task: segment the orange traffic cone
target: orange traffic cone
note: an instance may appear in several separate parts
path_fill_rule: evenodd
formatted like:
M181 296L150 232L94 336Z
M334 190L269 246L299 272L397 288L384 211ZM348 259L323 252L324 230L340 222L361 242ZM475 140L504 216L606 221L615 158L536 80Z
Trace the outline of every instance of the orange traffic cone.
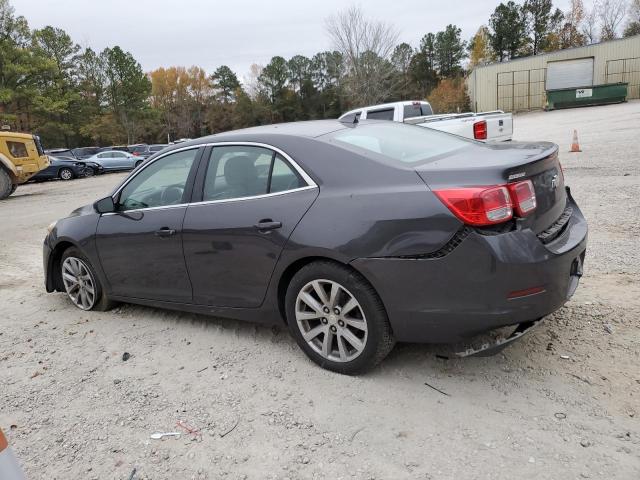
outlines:
M573 138L571 146L570 153L578 152L582 152L581 151L578 140L577 130L574 129L573 136Z

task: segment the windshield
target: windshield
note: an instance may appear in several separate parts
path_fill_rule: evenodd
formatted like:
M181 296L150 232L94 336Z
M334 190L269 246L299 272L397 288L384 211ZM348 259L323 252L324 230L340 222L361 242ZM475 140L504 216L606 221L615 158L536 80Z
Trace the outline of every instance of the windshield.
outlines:
M333 132L322 136L331 142L340 144L344 146L354 147L378 154L390 160L410 164L423 162L437 156L457 150L469 145L470 141L459 137L423 127L389 122L376 123L369 124L361 124L354 127Z

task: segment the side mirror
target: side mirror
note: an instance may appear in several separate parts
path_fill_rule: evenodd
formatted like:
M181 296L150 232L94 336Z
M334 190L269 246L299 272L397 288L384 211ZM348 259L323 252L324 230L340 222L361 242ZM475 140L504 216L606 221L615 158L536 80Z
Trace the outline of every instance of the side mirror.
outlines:
M106 213L110 213L115 211L115 205L112 196L108 196L95 202L93 206L96 211L101 214Z

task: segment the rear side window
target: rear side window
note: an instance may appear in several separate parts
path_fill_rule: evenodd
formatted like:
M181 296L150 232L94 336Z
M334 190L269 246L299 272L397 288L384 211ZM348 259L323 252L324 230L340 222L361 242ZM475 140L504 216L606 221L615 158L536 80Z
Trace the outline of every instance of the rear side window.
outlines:
M378 154L375 158L391 163L412 164L424 162L433 158L468 146L472 141L463 138L426 128L398 123L381 123L375 124L360 124L354 127L341 130L319 137L348 148L354 149L360 153L367 152Z
M24 158L29 156L27 151L26 144L22 142L8 141L6 143L9 151L12 157L17 158Z
M432 109L430 105L426 103L416 103L404 106L404 119L422 116L433 115Z
M269 193L273 193L290 190L306 186L306 184L298 172L294 170L284 158L278 154L276 154L271 175Z
M393 120L394 114L394 108L379 110L371 111L367 111L367 119L384 120Z
M259 147L238 145L215 147L211 155L205 178L203 193L203 201L210 201L250 197L290 190L306 186L305 182L295 169L280 155L270 149Z

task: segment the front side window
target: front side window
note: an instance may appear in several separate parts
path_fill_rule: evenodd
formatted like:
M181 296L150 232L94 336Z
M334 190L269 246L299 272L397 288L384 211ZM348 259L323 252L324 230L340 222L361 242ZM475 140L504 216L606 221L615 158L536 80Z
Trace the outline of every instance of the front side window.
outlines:
M222 146L214 148L209 161L203 189L203 201L208 201L250 197L290 190L306 186L305 182L296 170L280 155L267 147L239 146Z
M13 158L23 158L28 157L28 154L26 144L22 142L8 141L6 143L9 151Z
M187 186L187 181L197 153L197 148L173 153L161 158L140 171L121 191L118 203L118 210L122 211L145 208L167 206L181 204L185 202L184 194Z

